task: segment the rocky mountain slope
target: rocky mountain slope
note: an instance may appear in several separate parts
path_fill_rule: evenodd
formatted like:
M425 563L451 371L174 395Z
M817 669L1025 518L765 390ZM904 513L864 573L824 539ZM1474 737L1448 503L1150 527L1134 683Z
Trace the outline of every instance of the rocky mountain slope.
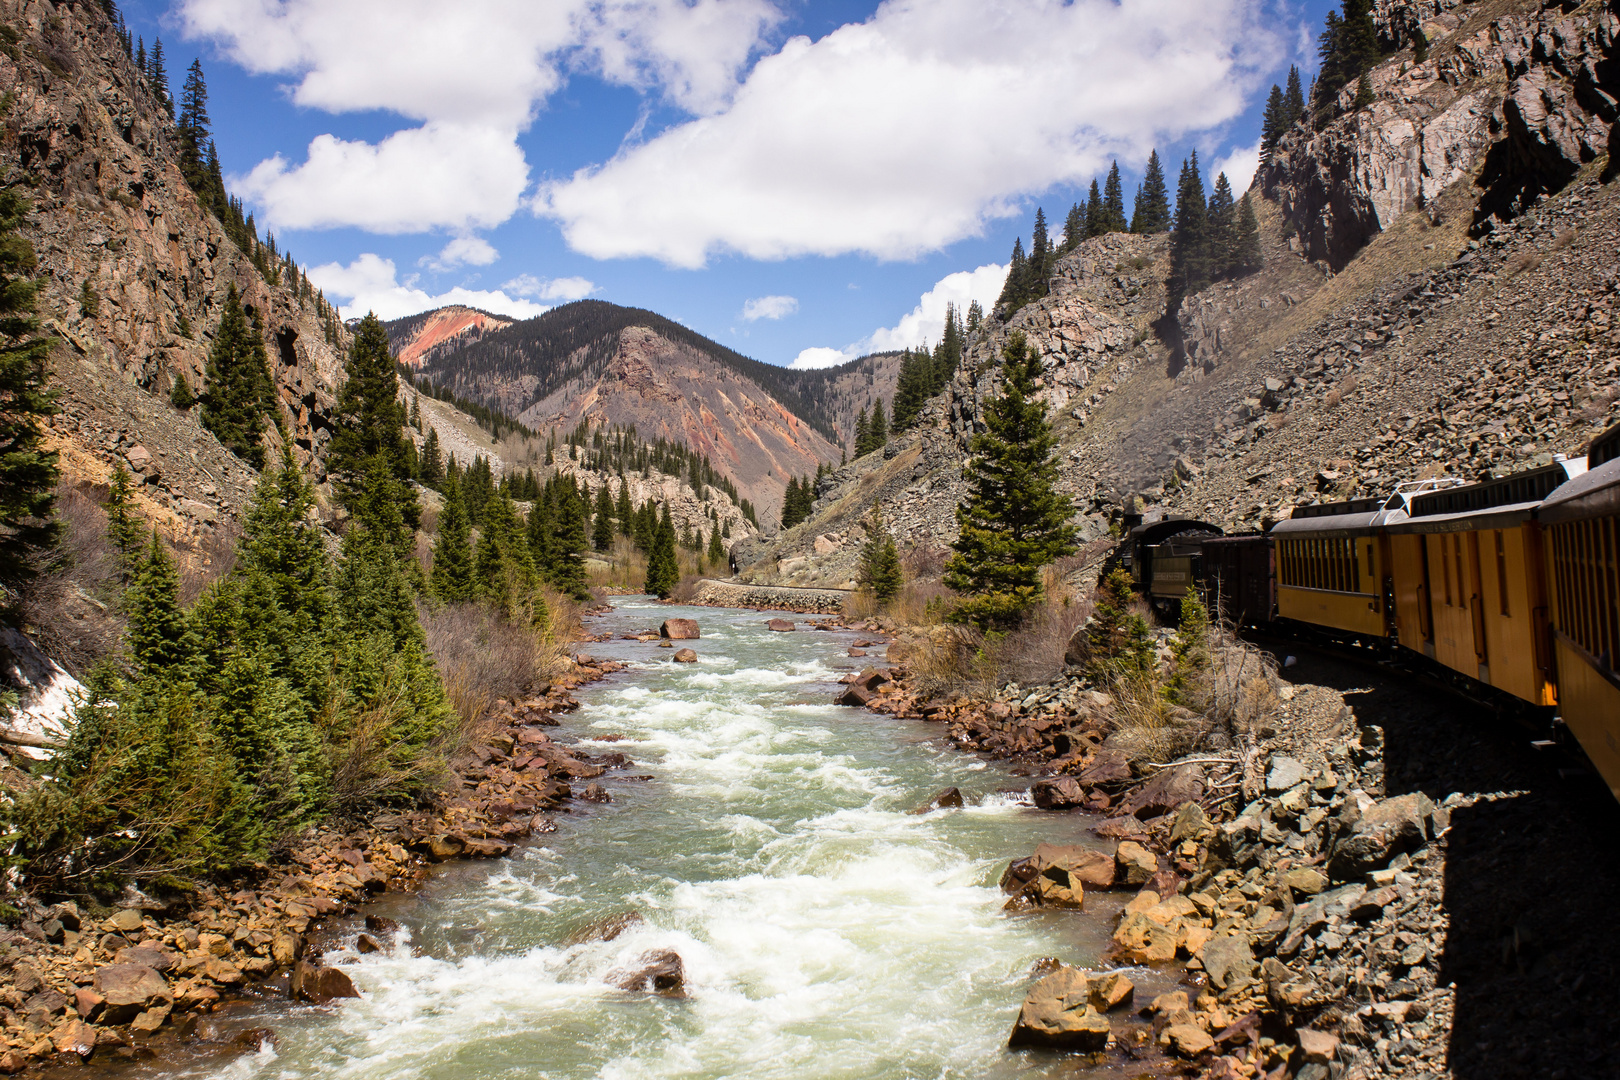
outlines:
M975 332L952 387L928 407L923 428L824 480L812 518L773 543L744 548L751 580L815 585L848 579L869 508L879 504L901 544L938 548L953 539L967 442L997 384L995 361L1009 334L1022 330L1041 351L1064 466L1061 484L1076 500L1083 537L1100 536L1128 497L1232 528L1257 528L1306 502L1389 491L1398 481L1442 473L1467 476L1526 467L1555 453L1578 454L1589 437L1618 417L1620 338L1613 311L1620 302L1620 191L1609 156L1620 84L1620 2L1550 5L1502 0L1496 3L1421 5L1431 49L1421 64L1410 50L1389 56L1370 75L1376 102L1310 131L1296 127L1253 185L1267 257L1263 271L1186 297L1169 334L1162 331L1167 238L1112 235L1086 241L1059 264L1048 296ZM1404 6L1380 2L1377 17L1399 34Z
M891 399L900 361L896 354L883 354L824 371L794 371L752 361L654 313L595 301L581 301L514 324L465 308L445 308L388 324L392 342L404 363L437 385L512 415L536 431L570 431L579 423L633 425L643 438L677 440L707 456L760 509L762 522L777 517L788 479L816 472L819 464L839 461L843 451L837 441L852 437L855 413L879 396Z
M29 190L34 212L23 233L34 245L43 282L39 305L43 329L57 339L50 363L63 411L49 426L67 480L104 484L114 464L124 463L141 479L141 508L180 539L207 534L244 504L255 474L199 426L196 408L184 413L168 403L172 380L179 376L201 391L206 358L229 283L262 318L280 410L302 460L318 460L329 436L328 418L342 374L342 331L335 346L323 330L321 302L269 281L200 204L178 169L174 125L119 42L101 6L2 0L0 21L12 42L0 51L0 104L5 109L0 140L0 176Z

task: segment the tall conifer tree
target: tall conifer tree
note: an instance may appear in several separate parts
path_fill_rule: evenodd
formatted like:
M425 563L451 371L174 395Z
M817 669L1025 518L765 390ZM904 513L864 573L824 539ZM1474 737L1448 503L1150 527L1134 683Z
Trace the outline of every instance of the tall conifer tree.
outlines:
M347 379L339 393L328 467L335 474L338 493L346 505L357 496L363 470L378 456L387 463L401 517L413 530L419 522L419 508L414 491L405 482L409 475L402 431L404 425L398 401L398 375L385 330L375 313L368 313L355 333L347 366ZM488 463L484 460L482 480L488 479ZM469 513L474 521L479 520L469 503Z
M1034 397L1041 360L1019 331L1005 345L1002 394L985 404L986 431L975 435L971 445L973 455L965 471L969 487L968 499L956 511L960 534L943 578L947 586L969 595L953 616L986 629L1004 630L1018 625L1027 609L1042 599L1042 566L1076 551L1072 501L1055 490L1058 468L1045 405Z
M10 589L36 572L38 557L54 544L60 528L53 516L58 469L56 452L44 448L39 421L58 412L54 392L47 388L46 358L50 347L49 339L37 334L36 299L39 283L31 276L37 264L33 245L17 234L30 208L14 189L0 190L0 607L6 606Z
M221 319L206 367L200 422L231 452L259 469L265 460L261 440L266 427L266 415L275 407L273 387L269 376L267 355L257 319L250 325L233 282L228 287Z
M430 585L434 595L443 602L450 603L471 600L473 591L473 558L470 541L470 528L459 484L454 476L447 478L443 486L444 505L438 519L438 533L433 547Z
M1128 229L1121 177L1117 160L1112 165L1105 182L1103 193L1103 205L1107 223L1107 232L1122 232Z
M1143 235L1151 235L1166 231L1171 227L1172 222L1167 189L1162 165L1155 149L1150 155L1139 192L1131 224L1131 232Z

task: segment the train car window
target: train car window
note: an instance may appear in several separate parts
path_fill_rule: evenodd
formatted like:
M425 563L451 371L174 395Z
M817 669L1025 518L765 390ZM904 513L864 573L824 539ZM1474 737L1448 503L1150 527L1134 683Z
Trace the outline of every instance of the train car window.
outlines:
M1508 574L1504 534L1502 530L1494 530L1494 537L1500 608L1500 614L1505 617L1510 617L1508 587Z

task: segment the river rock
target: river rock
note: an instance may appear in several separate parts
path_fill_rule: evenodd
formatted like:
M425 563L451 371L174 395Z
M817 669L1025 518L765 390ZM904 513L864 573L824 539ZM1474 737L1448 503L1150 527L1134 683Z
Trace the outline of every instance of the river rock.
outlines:
M844 706L862 707L867 705L874 696L872 692L857 682L850 685L838 698L836 703Z
M795 630L796 626L794 622L787 620L778 618L774 618L767 621L767 627L770 631L779 632L786 632Z
M695 620L684 618L672 618L664 620L660 627L659 633L662 638L674 640L683 640L698 639L700 635L699 625Z
M66 1054L71 1053L83 1059L90 1057L96 1045L98 1035L96 1028L80 1020L73 1020L64 1024L54 1032L52 1041L58 1053ZM164 1015L168 1014L165 1008Z
M1106 1048L1111 1029L1109 1022L1090 1002L1090 989L1087 977L1079 969L1063 966L1034 985L1027 994L1009 1040L1010 1047L1036 1046L1092 1052Z
M653 992L673 996L681 995L684 990L684 965L678 954L671 950L652 950L643 953L627 967L614 970L607 975L606 981L623 990L634 992Z
M1115 972L1090 980L1089 985L1089 1000L1092 1006L1100 1012L1107 1012L1130 1003L1134 995L1134 984L1122 973Z
M1299 1028L1295 1032L1299 1047L1307 1063L1327 1065L1332 1062L1340 1041L1337 1036L1310 1028Z
M1064 810L1080 806L1085 800L1086 792L1074 778L1065 776L1055 778L1038 780L1030 789L1031 799L1035 806L1044 810Z
M291 983L291 993L294 998L318 1004L338 998L358 998L360 995L349 976L340 969L301 961L294 966Z
M1168 1026L1160 1035L1160 1044L1176 1055L1186 1058L1193 1058L1214 1048L1214 1038L1196 1024L1189 1023Z
M1156 963L1169 961L1175 957L1178 945L1177 934L1156 921L1146 913L1140 911L1127 914L1115 931L1113 937L1117 952L1128 963Z
M1228 931L1214 935L1205 944L1200 953L1200 958L1209 977L1211 985L1220 990L1227 989L1235 983L1252 977L1257 966L1247 935Z
M94 978L94 989L106 1001L104 1019L110 1023L125 1023L153 1004L173 1001L169 983L155 969L137 964L110 964L97 969Z
M456 858L461 855L466 845L462 838L453 834L439 834L428 838L419 845L430 861L443 862Z
M1116 851L1115 858L1115 881L1128 886L1140 886L1146 884L1158 870L1158 861L1156 856L1134 841L1122 841Z
M1110 888L1115 882L1115 862L1106 853L1080 845L1058 845L1043 843L1037 846L1030 859L1037 874L1060 869L1072 880L1097 888Z
M922 815L936 810L948 808L961 808L965 805L963 796L957 787L948 787L935 794L928 802L909 812L914 815Z
M1097 751L1091 763L1081 771L1078 777L1081 783L1088 786L1103 784L1123 783L1131 778L1131 771L1127 755L1121 750L1104 748Z
M672 659L677 663L696 663L699 657L694 650L690 648L681 648L675 652Z
M133 964L148 967L162 973L170 972L180 960L179 955L175 951L155 942L145 942L140 945L119 950L113 958L114 964Z

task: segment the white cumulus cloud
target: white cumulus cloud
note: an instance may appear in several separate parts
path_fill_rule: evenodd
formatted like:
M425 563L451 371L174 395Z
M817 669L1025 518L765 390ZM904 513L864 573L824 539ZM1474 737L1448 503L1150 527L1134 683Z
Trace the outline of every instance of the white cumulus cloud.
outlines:
M781 295L770 295L747 300L744 304L741 314L743 320L751 322L762 319L771 320L779 320L796 312L799 306L796 297Z
M999 264L987 264L970 271L959 271L946 276L921 296L917 305L899 319L895 326L875 330L866 337L841 349L818 347L804 349L789 366L802 369L828 367L874 352L893 351L938 343L942 335L947 308L951 305L964 314L971 303L977 301L986 312L992 307L1005 281L1007 266Z
M420 123L373 144L321 136L312 142L301 165L271 157L235 184L274 228L358 227L382 233L491 226L510 217L527 180L527 166L516 139L573 69L588 70L614 83L662 93L667 101L697 116L729 101L745 66L782 15L767 0L274 0L180 0L177 14L186 37L210 41L248 72L288 76L289 97L297 105L333 113L387 111Z
M621 150L612 160L540 186L533 207L559 223L572 247L595 258L652 256L675 266L698 267L719 250L764 259L859 252L885 259L907 259L981 232L988 220L1014 212L1023 196L1099 174L1115 155L1140 161L1157 142L1218 127L1241 114L1258 75L1281 51L1255 0L888 0L864 23L846 25L816 42L799 36L757 63L726 106Z
M395 133L376 144L321 135L310 142L303 164L290 164L279 155L261 162L246 175L230 177L230 187L264 211L263 218L276 229L317 229L352 226L383 234L417 232L440 227L458 231L497 226L513 214L528 183L528 168L522 152L510 135L497 129L433 123Z
M1249 188L1260 161L1261 145L1258 139L1252 146L1232 148L1226 156L1218 159L1210 170L1209 184L1212 188L1214 178L1224 172L1237 199Z
M825 347L811 347L801 351L789 367L796 369L815 369L835 366L854 358L852 354L840 349Z
M416 287L415 278L399 281L394 261L366 252L347 265L332 263L310 268L309 277L329 298L339 302L340 313L346 319L374 312L382 319L389 320L452 304L461 304L520 319L541 315L551 307L512 296L501 290L475 290L458 286L436 296Z
M577 276L549 279L543 279L527 273L503 283L501 289L513 295L535 299L566 302L582 299L595 291L595 284L587 279Z
M425 256L418 261L418 265L437 271L447 271L463 266L487 266L499 259L499 252L490 244L480 237L453 237L436 256Z

